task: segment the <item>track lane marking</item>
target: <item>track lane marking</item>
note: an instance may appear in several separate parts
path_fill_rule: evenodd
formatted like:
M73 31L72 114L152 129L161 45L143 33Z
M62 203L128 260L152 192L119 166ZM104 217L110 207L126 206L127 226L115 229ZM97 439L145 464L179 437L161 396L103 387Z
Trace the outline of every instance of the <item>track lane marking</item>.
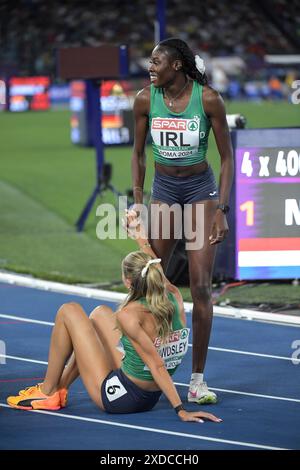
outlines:
M255 394L255 393L239 391L235 390L223 389L210 387L211 390L219 391L227 393L237 394L256 397L258 398L262 398L287 401L298 403L300 403L300 399L291 398L287 397L273 396L261 394ZM17 356L6 355L4 354L0 354L0 357L3 357L8 359L26 362L41 364L47 366L49 362L31 359ZM175 385L187 387L190 385L188 384L177 382L173 382L175 383Z
M113 421L109 421L100 419L90 418L62 413L58 413L42 410L30 410L29 412L49 415L57 417L70 419L107 425L142 431L151 432L160 434L164 434L169 436L186 437L192 439L207 441L246 447L269 450L293 450L291 449L283 448L254 443L239 441L230 440L197 435L186 433L178 432L156 428L126 424ZM2 403L0 405L9 409L17 411L6 404ZM196 426L198 424L193 424Z
M214 350L214 351L231 353L245 355L274 359L290 361L294 363L300 363L300 359L289 357L273 355L270 354L258 353L233 349L215 347L209 346L208 350ZM9 319L27 323L39 324L47 326L54 326L54 322L48 322L29 318L10 315L0 314L0 318L5 318ZM192 344L187 345L191 348Z

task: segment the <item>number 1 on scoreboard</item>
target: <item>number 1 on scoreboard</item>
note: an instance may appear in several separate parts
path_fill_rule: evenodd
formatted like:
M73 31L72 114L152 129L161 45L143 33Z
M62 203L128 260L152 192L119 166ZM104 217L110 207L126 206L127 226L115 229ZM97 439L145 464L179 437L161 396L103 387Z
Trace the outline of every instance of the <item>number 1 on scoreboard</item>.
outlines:
M244 212L246 212L246 225L249 226L253 226L254 224L254 201L246 201L246 202L240 205L240 210Z

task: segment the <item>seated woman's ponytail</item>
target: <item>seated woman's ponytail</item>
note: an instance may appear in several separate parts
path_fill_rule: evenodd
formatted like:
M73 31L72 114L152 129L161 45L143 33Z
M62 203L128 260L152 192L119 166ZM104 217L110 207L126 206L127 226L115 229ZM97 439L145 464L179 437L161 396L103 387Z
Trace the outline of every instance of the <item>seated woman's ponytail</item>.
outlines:
M174 306L168 297L163 274L159 259L154 259L149 255L141 251L137 251L128 254L125 258L122 263L123 276L131 282L130 291L124 302L121 304L120 308L126 306L129 302L136 301L143 297L147 300L148 307L155 319L157 324L157 333L161 338L166 339L171 329L172 318L174 311Z
M155 318L159 326L159 330L158 332L159 336L165 339L168 335L170 333L172 318L174 311L174 307L168 297L165 285L163 273L161 272L161 268L159 268L154 264L149 266L149 269L147 275L147 289L146 298L149 308L149 309Z

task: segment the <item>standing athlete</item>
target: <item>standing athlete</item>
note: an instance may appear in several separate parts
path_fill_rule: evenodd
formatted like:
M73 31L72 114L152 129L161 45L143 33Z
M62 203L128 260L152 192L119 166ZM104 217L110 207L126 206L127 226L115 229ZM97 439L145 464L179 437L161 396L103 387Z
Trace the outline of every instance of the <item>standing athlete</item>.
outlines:
M185 42L174 37L161 42L152 51L149 68L151 84L137 94L134 105L135 127L135 138L132 161L132 174L135 205L143 203L143 191L146 166L145 145L147 133L150 128L155 164L155 170L150 207L150 212L177 204L184 209L184 224L189 225L196 234L202 234L204 242L201 247L187 247L191 295L193 300L193 314L192 318L193 336L192 373L188 395L188 401L201 404L217 402L216 393L209 390L203 376L211 330L213 309L211 295L212 274L217 244L225 239L229 230L226 215L229 210L228 204L233 175L233 154L223 101L218 92L208 86L202 59L194 54ZM151 217L150 243L155 252L161 259L165 271L176 243L175 233L177 229L174 216L169 219L170 232L167 237L162 234L165 227L160 217ZM207 150L210 128L212 128L220 156L221 162L219 190L212 171L207 161ZM203 209L203 221L200 225L197 215L199 209Z

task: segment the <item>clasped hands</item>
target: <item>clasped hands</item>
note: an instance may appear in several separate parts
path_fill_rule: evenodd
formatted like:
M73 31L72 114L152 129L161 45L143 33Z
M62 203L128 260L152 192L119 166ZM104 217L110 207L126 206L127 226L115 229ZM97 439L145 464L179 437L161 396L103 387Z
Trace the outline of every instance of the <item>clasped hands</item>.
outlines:
M136 211L132 209L125 209L125 217L122 218L122 225L124 229L127 233L130 238L134 240L138 239L139 238L147 238L147 236L145 228L142 222L140 214L139 216Z

